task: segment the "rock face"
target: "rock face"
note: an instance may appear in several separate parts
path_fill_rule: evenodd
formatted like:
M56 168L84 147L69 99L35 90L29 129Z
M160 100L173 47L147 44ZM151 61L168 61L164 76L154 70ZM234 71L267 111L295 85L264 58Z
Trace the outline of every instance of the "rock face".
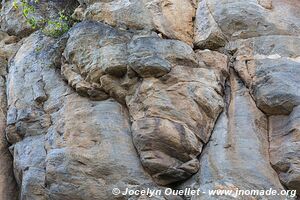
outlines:
M59 119L60 123L51 130L47 136L47 141L46 145L48 154L46 160L46 176L47 180L46 184L49 185L49 198L56 199L111 199L115 198L111 192L113 188L118 188L124 191L126 187L133 189L137 189L149 187L155 187L151 179L143 170L140 164L131 141L130 128L126 112L122 106L115 101L111 99L101 102L92 102L78 96L70 95L68 97ZM125 199L130 198L125 196L120 196L119 199ZM75 126L73 119L78 119ZM58 138L52 141L53 136ZM113 125L116 121L118 126Z
M99 100L109 98L109 93L121 102L125 102L126 91L136 82L135 77L159 77L167 74L176 63L187 62L196 66L198 65L193 51L189 46L182 42L174 40L163 40L156 34L152 32L138 32L134 33L127 31L123 31L113 28L102 23L92 22L85 22L80 23L70 30L69 37L64 53L65 63L62 69L62 73L72 87L79 93L90 98ZM118 87L110 87L106 84L113 84L121 81Z
M90 199L105 200L182 200L231 199L268 200L297 199L296 194L300 197L300 85L300 5L298 0L252 0L246 1L224 0L125 0L31 1L26 1L35 8L35 12L30 14L38 18L58 18L61 10L65 8L65 14L71 16L73 25L66 33L55 38L46 36L41 30L33 30L26 22L21 9L14 9L14 1L1 1L0 64L0 200L86 200ZM140 194L141 190L166 190L191 188L202 192L196 194ZM288 189L290 195L262 195L254 194L236 195L235 191L248 190L270 190L271 188L279 193ZM231 190L231 194L213 195L208 193L212 190ZM134 193L122 194L127 190L139 191Z
M247 86L251 88L251 92L256 101L258 107L266 113L275 115L288 114L292 111L294 107L300 104L300 76L298 75L300 68L300 38L292 36L263 36L250 39L237 41L228 45L228 49L237 49L235 54L236 60L234 67L238 72L245 82Z
M130 128L126 110L114 100L110 99L103 101L92 101L80 96L70 89L59 75L55 66L60 59L65 40L55 40L44 36L40 33L35 33L26 40L16 55L10 67L8 84L11 86L8 95L8 118L7 137L13 145L14 165L14 170L17 182L21 188L21 199L98 199L113 198L111 190L116 187L123 190L127 187L135 188L142 187L155 187L149 176L143 171L131 141ZM38 52L33 44L42 45ZM39 61L34 63L28 56ZM127 199L125 195L119 199ZM32 81L37 83L32 87ZM23 84L22 88L17 84Z
M196 16L194 45L203 48L217 48L225 45L226 41L231 40L242 39L270 35L288 35L299 36L300 31L299 12L300 6L297 0L253 0L245 1L225 0L221 1L217 0L200 0ZM289 10L288 14L282 14Z
M36 33L25 40L23 45L10 63L8 79L7 83L9 87L8 92L8 106L7 125L6 132L8 141L13 144L11 148L14 156L14 171L16 180L21 189L20 199L45 199L46 173L46 163L45 135L53 122L51 115L61 107L61 94L67 94L68 88L64 87L64 83L60 81L55 72L55 65L59 60L61 52L60 46L64 44L57 43L52 39L44 37L40 33Z
M9 151L8 147L8 143L5 136L6 120L7 109L6 88L6 82L5 77L7 73L7 60L10 58L14 51L14 49L17 50L17 45L13 44L15 38L9 37L5 32L0 32L0 47L1 45L0 58L1 62L0 69L0 135L1 133L0 140L0 161L1 165L0 172L0 199L7 199L16 200L18 195L18 188L13 176L12 157Z
M0 122L1 126L1 133L0 146L1 156L0 163L1 161L0 180L0 199L17 199L17 186L15 182L13 177L12 162L12 158L10 152L9 154L8 145L5 137L6 115L6 108L5 81L2 76L1 79L0 90L1 97L2 97L0 101L2 106L1 109Z
M133 141L139 153L143 165L157 183L164 185L185 179L198 171L199 165L196 157L200 154L203 143L207 142L216 119L223 107L221 80L220 74L204 63L200 64L201 56L197 56L189 46L182 42L174 40L165 40L160 38L154 33L148 33L121 31L101 23L93 22L85 22L79 24L72 29L64 52L65 64L62 69L62 73L69 83L77 92L94 99L102 100L111 96L128 106L132 121ZM144 79L139 81L139 77ZM208 101L211 97L213 101Z
M160 32L164 35L169 38L182 40L188 44L192 44L193 38L193 19L195 15L195 2L192 0L118 0L100 1L80 0L81 5L76 10L74 14L77 18L81 19L97 21L106 23L112 26L116 26L135 29L156 30Z
M289 116L274 116L270 117L269 122L270 131L269 129L270 147L270 154L271 162L275 170L279 173L279 177L282 182L289 188L297 190L299 195L300 187L300 165L299 158L300 160L299 150L300 146L299 143L300 117L299 106L297 106Z
M259 196L237 196L233 193L230 195L222 197L218 196L209 196L208 191L212 189L218 190L231 190L235 191L240 190L266 190L270 188L279 190L283 189L275 172L271 167L269 163L267 120L266 116L256 107L255 103L251 97L248 90L240 79L236 76L234 72L231 72L230 83L230 88L227 92L228 98L228 106L218 119L208 145L202 154L200 161L200 170L192 179L192 187L197 188L206 193L199 196L194 196L190 199L196 200L213 199L230 199L234 198L241 199L260 199ZM271 199L285 199L285 197L276 197ZM243 112L239 112L242 107Z
M165 185L166 184L185 179L199 170L199 164L197 158L201 151L203 144L207 142L213 127L215 121L222 109L223 105L220 88L217 84L217 78L213 71L203 68L192 68L180 66L176 66L170 73L159 80L154 78L144 79L131 100L128 104L130 113L133 119L132 127L134 143L138 151L144 166L158 183Z
M0 25L2 30L10 34L16 35L22 37L27 36L35 30L26 22L26 18L24 17L24 13L22 10L22 0L2 0L2 10L0 16L1 20ZM75 0L64 0L60 1L52 0L37 0L39 1L29 0L29 4L33 6L35 10L33 13L28 10L24 12L28 12L28 18L33 17L37 20L43 18L45 19L50 18L55 18L59 17L59 12L64 10L66 15L74 10L79 3ZM14 7L15 1L19 8Z

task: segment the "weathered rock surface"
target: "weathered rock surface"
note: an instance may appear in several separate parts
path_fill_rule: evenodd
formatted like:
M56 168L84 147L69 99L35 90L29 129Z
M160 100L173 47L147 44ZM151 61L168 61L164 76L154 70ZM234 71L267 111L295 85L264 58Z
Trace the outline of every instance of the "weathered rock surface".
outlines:
M62 67L62 72L68 82L76 91L92 98L89 94L100 94L103 99L112 96L128 106L132 119L133 141L139 153L143 166L154 178L157 183L164 185L185 179L198 171L199 165L196 158L200 154L203 143L207 142L216 119L223 107L222 90L222 72L227 67L226 56L217 55L214 59L207 57L207 66L201 59L205 55L196 55L190 47L184 43L176 40L167 40L159 38L155 33L148 33L121 31L98 22L84 22L79 24L71 30L64 54L66 64ZM219 67L223 67L224 69L211 68L219 58ZM138 81L139 76L144 79ZM135 87L131 88L134 83Z
M233 190L233 191L246 189L251 190L266 190L270 188L279 190L283 189L275 172L271 167L269 160L268 143L267 120L266 116L257 108L248 91L239 78L231 72L230 88L227 92L228 98L228 108L222 113L218 119L207 147L202 154L200 158L200 170L193 178L185 183L185 187L189 186L207 193L199 196L194 196L190 199L196 200L205 199L264 199L264 197L254 196L239 196L235 197L234 194L226 196L208 196L208 191L213 189L218 190ZM285 199L285 196L272 196L272 199Z
M168 74L159 79L152 78L144 79L134 95L127 104L133 120L132 128L133 132L133 140L141 158L143 165L159 184L166 184L185 179L198 171L199 165L197 158L201 151L202 147L208 140L216 119L221 111L223 106L223 100L220 94L221 90L214 71L203 68L193 68L181 66L177 66Z
M30 35L34 30L26 21L25 17L23 15L21 6L21 0L2 0L2 10L0 16L1 21L0 22L1 30L5 31L10 34L15 35L22 37ZM34 12L29 12L28 18L33 17L37 20L42 18L46 19L53 18L59 18L59 12L64 11L66 15L70 15L78 5L78 2L75 0L64 0L60 1L52 0L42 0L37 2L30 0L29 3L34 6L35 10ZM18 10L13 6L15 1L19 6Z
M8 85L10 89L8 95L8 120L7 137L13 145L12 149L14 157L14 169L16 178L21 190L21 199L27 200L40 199L109 199L116 198L111 194L112 189L116 187L123 191L128 187L133 188L156 187L149 176L145 173L138 159L131 138L130 126L125 108L111 98L105 101L93 101L80 96L70 89L59 75L59 71L55 68L60 59L65 41L52 39L44 36L40 33L33 33L24 43L16 55L10 66ZM119 199L126 199L130 197L120 196ZM32 86L33 82L38 83ZM35 50L39 47L39 52Z
M197 10L195 26L195 32L194 45L200 48L217 48L225 45L228 40L244 39L261 36L272 35L288 35L299 36L300 32L300 14L299 16L300 5L297 0L253 0L245 1L225 0L221 1L217 0L200 0Z
M0 154L1 156L0 161L1 165L0 176L0 199L17 199L18 190L14 179L11 154L9 153L8 146L5 135L6 115L6 108L5 81L1 76L0 83L0 92L1 98L0 102L2 106L1 105L0 121L1 119L0 126L0 131L1 135L0 142Z
M112 193L113 188L119 188L122 192L127 188L135 189L152 188L156 187L149 176L145 173L139 161L132 143L129 123L127 119L126 110L114 100L108 100L100 102L93 102L74 94L68 96L65 100L64 106L59 112L57 118L58 122L48 132L47 137L46 150L47 148L46 169L47 186L49 187L48 195L50 199L112 199L116 198ZM129 199L130 196L125 196L119 195L117 199ZM77 118L76 122L72 120Z
M292 36L263 36L244 40L239 40L228 45L228 49L232 50L236 48L234 68L240 75L251 90L251 92L259 108L268 114L288 114L292 111L294 107L300 104L300 75L299 77L300 69L300 38Z
M0 199L16 200L18 196L18 190L17 185L14 178L13 172L12 157L9 151L8 147L8 143L5 136L6 120L7 109L6 88L6 81L5 77L7 73L7 61L10 57L13 51L13 50L10 48L16 44L7 44L12 39L6 33L2 32L0 34L0 44L1 48L0 53L0 63L1 61L0 70L0 164Z
M15 36L11 36L6 33L7 32L0 31L0 50L1 68L1 75L6 75L7 73L7 65L10 60L15 54L18 50L21 42L18 43L19 39Z
M299 120L300 106L300 5L298 0L252 0L246 1L224 0L117 0L28 1L35 7L34 17L39 18L57 18L61 10L79 20L62 36L55 38L47 37L40 31L35 31L27 25L20 9L13 9L13 1L2 0L1 4L0 65L0 200L78 200L97 199L102 200L119 199L130 200L225 199L274 200L295 199L280 195L271 196L245 195L209 196L209 190L267 190L271 188L277 190L300 190ZM172 196L156 195L152 197L140 195L113 195L112 190L117 187L122 193L127 189L165 189L165 187L182 188L191 187L206 192L199 195Z
M222 81L221 82L221 85L224 89L225 82L226 80L229 76L229 60L228 56L225 55L216 51L212 51L207 49L205 50L196 50L195 52L199 62L199 64L204 63L206 67L213 70L217 74L218 80Z
M300 144L299 146L300 138L300 107L297 105L289 116L272 116L269 118L269 122L270 154L271 162L275 170L279 173L279 177L282 182L288 189L292 189L297 190L299 196L300 186Z
M185 62L190 63L194 65L198 65L192 48L182 42L175 40L163 40L154 33L148 32L136 32L122 31L102 23L94 22L83 22L78 24L70 30L69 35L70 35L64 52L65 64L62 68L62 73L69 83L78 93L96 100L107 99L109 93L124 104L126 93L130 91L130 86L136 84L135 72L141 77L158 77L167 74L176 63ZM118 85L118 81L120 86L110 87L106 84L113 84ZM116 80L112 77L118 77L120 80ZM112 90L115 90L112 95Z
M57 42L52 39L46 37L39 33L38 32L26 39L16 55L9 65L9 72L7 84L8 88L8 106L7 125L6 132L8 141L12 144L11 150L14 156L14 168L15 176L21 191L20 195L20 199L45 199L46 178L45 161L46 157L45 142L45 135L52 123L51 116L52 112L59 108L63 96L59 93L67 92L68 88L64 87L65 85L60 79L55 70L55 66L60 59L61 49L63 42Z
M195 15L195 4L194 0L118 0L100 1L80 0L80 7L76 9L74 16L80 19L97 21L106 23L113 26L136 29L152 30L156 30L160 32L164 35L169 38L182 40L188 44L192 44L193 36L193 19Z

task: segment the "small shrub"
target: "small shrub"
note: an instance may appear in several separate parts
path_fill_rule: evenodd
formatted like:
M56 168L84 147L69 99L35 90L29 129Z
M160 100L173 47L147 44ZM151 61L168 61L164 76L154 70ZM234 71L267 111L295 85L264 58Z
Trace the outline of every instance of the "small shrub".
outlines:
M37 12L36 11L34 4L36 4L40 3L40 0L29 1L27 0L22 0L19 2L16 0L14 0L12 6L13 4L13 8L17 10L21 9L22 13L22 14L26 20L27 24L31 26L32 29L41 29L44 34L48 36L54 37L58 37L60 36L69 30L71 22L71 20L68 16L64 14L64 11L60 11L57 18L55 19L41 18L37 18L33 15Z

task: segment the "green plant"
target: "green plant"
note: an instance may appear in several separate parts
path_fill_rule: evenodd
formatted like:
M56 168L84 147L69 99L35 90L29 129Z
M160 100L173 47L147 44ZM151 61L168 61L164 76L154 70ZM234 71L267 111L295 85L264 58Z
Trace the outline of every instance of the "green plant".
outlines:
M40 53L44 46L42 45L40 45L36 47L35 50L36 53Z
M64 11L60 11L57 18L56 19L44 18L37 18L34 16L36 12L35 5L41 2L38 0L32 0L34 1L26 0L19 0L21 1L14 0L12 4L13 8L17 10L21 10L23 15L26 20L27 24L29 24L30 25L32 29L41 29L44 34L53 37L58 37L68 31L70 27L71 20L67 15L66 16Z

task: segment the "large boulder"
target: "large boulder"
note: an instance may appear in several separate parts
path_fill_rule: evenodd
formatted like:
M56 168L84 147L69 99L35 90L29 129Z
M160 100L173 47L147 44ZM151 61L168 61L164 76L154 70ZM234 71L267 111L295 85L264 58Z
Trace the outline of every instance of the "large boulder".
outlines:
M144 78L132 96L127 99L127 104L132 119L133 141L139 153L142 163L145 168L152 176L156 182L163 185L172 183L186 179L198 171L200 166L197 158L201 153L203 145L207 143L215 122L223 107L223 87L224 82L223 75L227 73L227 56L216 52L206 51L196 53L199 62L199 66L194 68L189 65L175 65L169 73L159 78Z
M245 83L249 87L258 107L267 114L288 114L292 111L294 107L300 104L300 76L298 75L300 72L300 38L292 36L263 36L244 40L238 40L234 42L230 42L226 47L232 52L236 51L234 55L235 60L234 67Z
M138 151L143 165L158 183L165 185L174 182L185 179L198 171L200 165L196 157L200 155L203 144L207 143L216 120L223 107L222 90L218 84L220 83L216 74L213 70L204 68L191 68L187 66L176 66L170 73L158 79L154 78L148 78L143 80L133 96L127 103L132 120L133 140Z

